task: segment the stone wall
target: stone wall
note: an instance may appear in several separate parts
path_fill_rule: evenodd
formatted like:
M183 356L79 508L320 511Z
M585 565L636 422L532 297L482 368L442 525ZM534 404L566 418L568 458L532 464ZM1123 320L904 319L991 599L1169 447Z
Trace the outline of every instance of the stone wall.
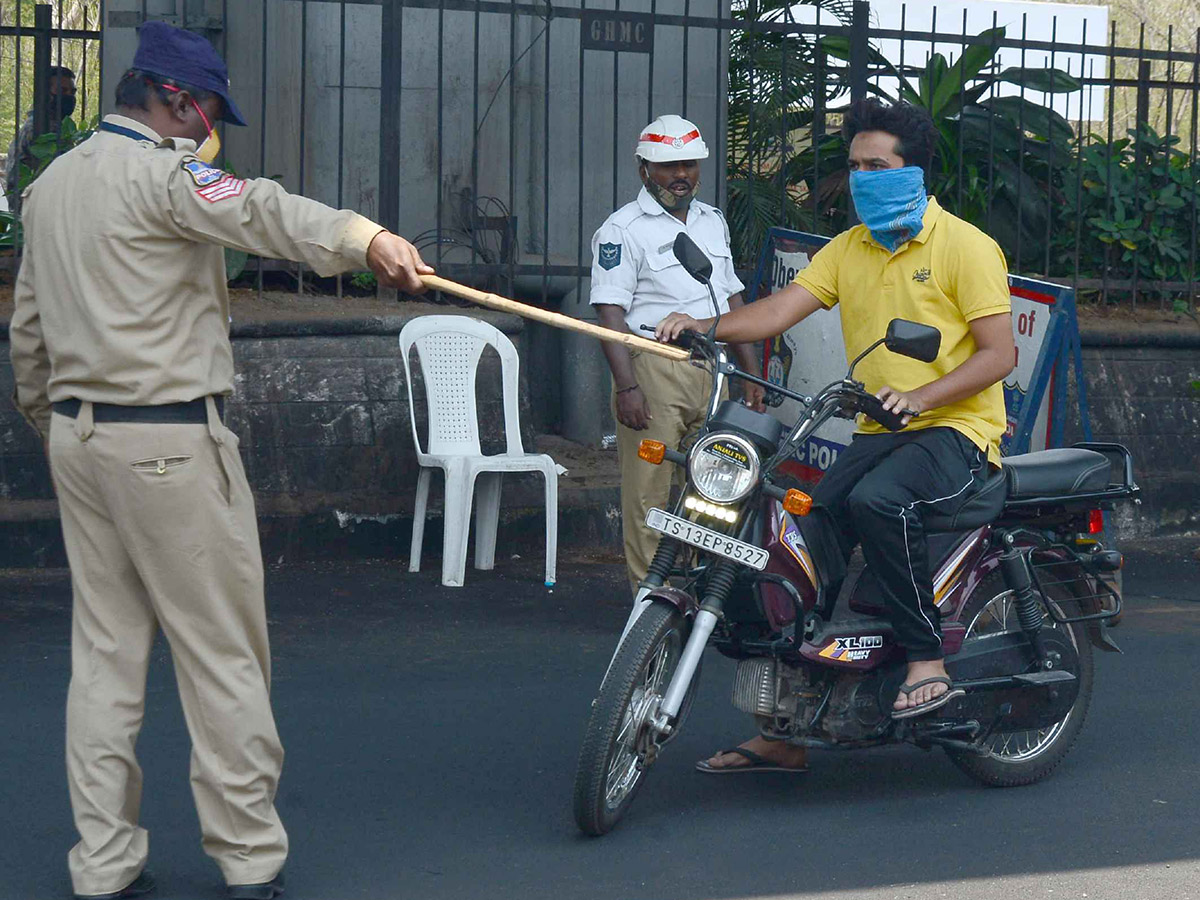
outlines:
M294 538L299 523L317 518L340 523L411 518L417 465L397 334L411 315L360 319L255 323L236 326L232 334L237 373L234 393L227 406L226 421L240 438L242 455L265 530L280 529ZM53 491L42 449L35 435L7 399L14 390L6 331L0 336L0 448L0 529L9 528L9 540L0 540L0 565L16 564L4 544L32 554L33 560L61 561ZM534 432L547 428L543 411L530 405L530 384L547 380L536 363L540 356L526 349L528 335L519 317L473 311L511 336L521 355L521 414L524 445L532 450ZM485 349L476 375L480 429L484 452L493 453L505 447L499 356ZM541 500L538 486L519 478L505 488L508 503L532 505ZM413 351L414 383L418 428L423 441L426 427L424 387ZM440 505L440 490L435 486L433 505ZM38 549L49 539L55 547Z
M1114 516L1119 533L1130 537L1200 531L1200 466L1196 463L1200 447L1200 395L1190 384L1200 378L1200 331L1174 326L1157 328L1086 328L1083 333L1083 361L1093 440L1122 443L1133 453L1136 478L1144 493L1141 507L1123 503ZM1073 418L1067 430L1067 440L1082 440L1073 388L1069 403Z
M396 336L407 318L399 317L243 324L233 331L238 381L226 418L239 435L248 475L257 495L264 544L269 558L354 553L406 557L417 468ZM1119 510L1115 520L1119 535L1142 536L1200 530L1200 479L1195 460L1200 444L1200 400L1189 384L1200 377L1200 336L1141 330L1136 334L1091 328L1084 333L1084 359L1094 440L1123 442L1133 453L1145 503ZM0 565L55 565L63 562L53 490L37 438L7 401L0 398ZM533 435L559 431L563 384L556 338L513 317L474 311L514 337L522 359L522 429L526 450L533 450ZM586 479L574 493L564 481L560 502L560 540L612 551L620 548L615 489L590 487ZM504 510L510 521L528 521L529 528L508 528L504 540L535 548L541 541L542 486L532 475L505 480ZM501 449L503 440L498 358L488 350L481 363L478 381L481 433L486 453ZM13 390L6 331L0 322L0 396L7 398ZM432 556L436 556L440 530L435 519L426 539ZM424 435L423 387L416 382L418 425ZM1068 426L1068 441L1082 439L1077 420ZM440 505L440 483L435 481L434 506Z

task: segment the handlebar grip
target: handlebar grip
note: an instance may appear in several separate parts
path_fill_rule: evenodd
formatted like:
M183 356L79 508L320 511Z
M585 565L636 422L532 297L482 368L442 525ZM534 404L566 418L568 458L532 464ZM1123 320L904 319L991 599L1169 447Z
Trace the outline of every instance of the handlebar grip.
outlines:
M917 414L910 410L904 410L899 413L885 410L882 401L872 395L864 393L857 397L855 404L860 411L890 431L898 431L905 427L903 420L904 415L913 416Z
M694 346L699 335L695 331L689 330L684 330L676 336L672 343L684 349L691 350Z
M696 340L699 336L697 332L690 330L685 330L679 334L672 341L667 342L683 349L691 350ZM656 328L653 326L642 324L639 329L649 332L655 332Z

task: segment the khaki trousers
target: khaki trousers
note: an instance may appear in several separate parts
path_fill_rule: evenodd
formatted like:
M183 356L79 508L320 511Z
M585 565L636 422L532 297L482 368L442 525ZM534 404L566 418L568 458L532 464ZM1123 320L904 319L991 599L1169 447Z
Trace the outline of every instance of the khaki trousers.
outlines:
M79 840L68 856L76 894L114 893L129 884L147 863L149 835L138 824L143 777L134 750L143 717L145 686L152 643L159 626L169 641L183 709L192 741L190 776L205 851L217 862L228 884L270 881L283 865L288 839L273 804L284 756L270 708L268 647L261 559L253 501L237 449L238 440L220 421L209 398L207 424L93 423L92 404L84 402L76 419L54 414L50 434L50 454L73 585L72 672L67 707L67 764L70 794Z
M711 375L705 370L684 362L677 362L640 351L630 351L637 381L648 402L652 418L646 430L636 431L617 422L617 444L621 479L622 527L628 574L633 592L645 576L658 544L659 534L645 526L646 513L653 506L664 507L668 502L673 478L681 484L683 471L667 461L657 467L638 458L638 446L644 439L659 440L670 449L690 445L704 421L711 390ZM615 417L616 401L614 384L612 402Z

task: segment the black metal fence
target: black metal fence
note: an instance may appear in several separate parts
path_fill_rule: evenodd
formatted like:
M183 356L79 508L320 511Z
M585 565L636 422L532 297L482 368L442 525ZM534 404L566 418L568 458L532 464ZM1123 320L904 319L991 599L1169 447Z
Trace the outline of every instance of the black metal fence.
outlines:
M220 6L221 39L236 93L252 124L225 133L226 161L240 173L267 175L322 201L356 208L414 239L441 272L550 304L581 293L590 265L590 235L613 209L633 199L639 186L631 150L641 127L655 115L675 111L696 121L715 154L704 166L702 198L727 210L739 263L749 267L771 223L833 234L851 221L839 111L852 97L874 93L929 106L942 138L930 185L945 206L994 235L1005 249L1012 271L1072 283L1084 298L1194 312L1197 292L1198 106L1200 99L1200 35L1169 31L1162 47L1109 23L991 19L982 23L948 3L926 8L834 0L804 5L686 0L571 0L570 4L481 0L247 0ZM317 283L291 266L252 261L241 283L271 290L284 277L298 290L344 290L343 281ZM0 40L32 46L32 36L5 25ZM95 40L90 25L59 40ZM129 63L109 57L114 72Z
M69 68L75 73L76 107L70 117L83 130L99 114L101 103L99 86L101 81L100 27L101 3L97 0L57 0L53 3L39 3L34 0L3 0L0 4L0 152L6 151L28 118L32 118L34 134L44 134L64 118L61 96L50 92L50 70L57 66Z

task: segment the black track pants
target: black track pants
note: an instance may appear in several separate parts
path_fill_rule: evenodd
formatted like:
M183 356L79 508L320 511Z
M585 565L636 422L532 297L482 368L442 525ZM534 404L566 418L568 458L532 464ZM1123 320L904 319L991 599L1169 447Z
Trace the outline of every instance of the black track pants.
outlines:
M986 476L987 456L968 439L953 429L941 427L893 434L856 435L813 491L814 516L819 516L847 560L856 543L862 545L864 556L880 585L898 642L907 649L910 662L943 658L939 615L933 601L932 574L922 521L925 511L953 512L972 491L976 476Z

